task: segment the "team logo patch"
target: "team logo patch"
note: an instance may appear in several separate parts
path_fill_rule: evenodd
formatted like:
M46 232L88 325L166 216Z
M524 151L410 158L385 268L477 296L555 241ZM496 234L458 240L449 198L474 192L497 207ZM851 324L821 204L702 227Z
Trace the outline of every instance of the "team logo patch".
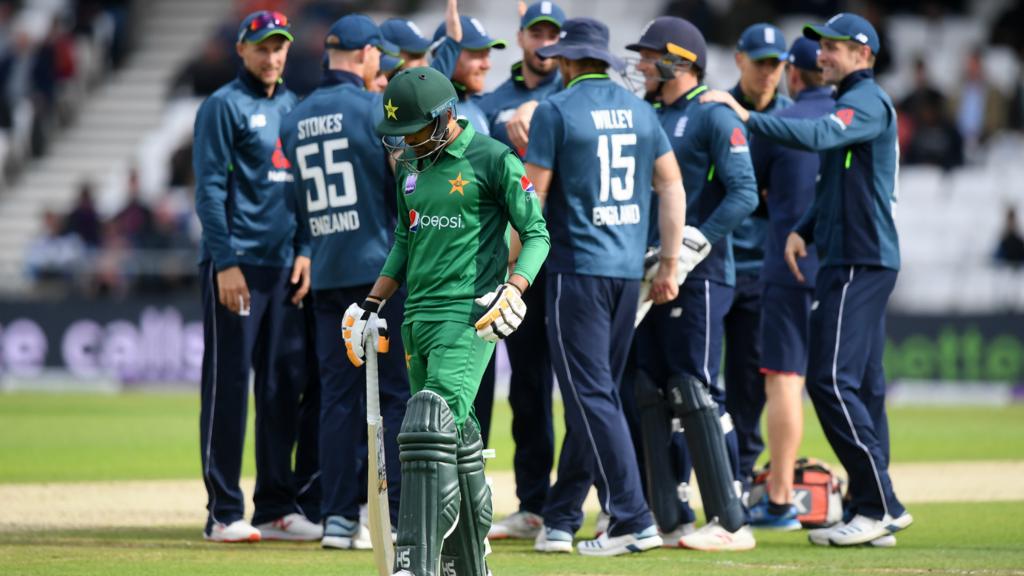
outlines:
M271 160L273 167L279 170L286 170L291 169L291 163L283 153L282 142L280 138L277 138L276 145Z
M523 191L530 195L536 195L535 187L526 175L522 175L520 183Z
M404 187L404 195L411 195L415 190L417 182L417 174L408 174L405 180Z
M393 120L397 120L397 111L399 107L393 105L390 97L388 101L385 105L385 110L387 118Z
M267 120L266 115L262 114L255 114L250 116L249 123L249 128L261 128L267 126Z
M735 147L736 146L743 146L747 144L746 138L742 131L737 126L732 132L730 139L730 145Z
M845 126L851 126L855 113L853 109L848 108L846 109L842 109L834 113Z
M417 232L420 227L420 219L419 214L416 210L412 209L409 212L409 222L410 220L409 228L410 232Z
M730 153L742 153L749 152L748 142L746 137L740 128L736 127L733 130L730 137Z
M452 187L448 195L458 192L461 196L465 195L464 187L468 184L472 183L471 181L465 180L462 177L461 172L459 172L456 179L448 180Z

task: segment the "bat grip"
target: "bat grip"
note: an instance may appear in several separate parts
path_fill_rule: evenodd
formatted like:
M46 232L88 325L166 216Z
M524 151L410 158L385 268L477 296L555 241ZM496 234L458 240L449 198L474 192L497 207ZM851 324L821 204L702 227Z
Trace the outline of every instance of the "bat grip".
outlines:
M373 327L367 343L370 344L365 348L366 360L365 364L366 370L367 402L367 423L371 425L378 423L381 419L378 372L378 358L377 354L378 334L377 328Z

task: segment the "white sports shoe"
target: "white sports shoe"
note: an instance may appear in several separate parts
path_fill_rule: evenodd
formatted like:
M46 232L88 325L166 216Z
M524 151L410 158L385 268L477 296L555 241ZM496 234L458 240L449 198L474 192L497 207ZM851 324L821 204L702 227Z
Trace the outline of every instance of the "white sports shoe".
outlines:
M520 511L506 517L500 521L493 524L490 528L488 534L488 538L493 540L510 539L535 539L543 527L543 520L541 516L527 511Z
M851 521L832 530L828 535L828 542L835 546L852 546L866 544L910 526L913 521L912 515L905 512L901 516L895 519L889 516L879 519L874 519L858 514Z
M534 549L539 552L552 553L571 553L573 549L572 543L573 537L570 533L544 526L538 534L534 543Z
M808 540L813 544L821 546L830 546L829 537L831 532L845 525L845 522L840 522L831 526L827 527L812 529L808 531Z
M694 533L697 530L694 522L680 524L677 528L670 532L661 534L663 541L662 547L667 548L677 548L681 547L680 543L680 539L684 536Z
M610 523L610 515L602 510L599 513L596 519L595 528L595 538L599 537L606 532Z
M679 540L679 546L685 548L704 551L743 551L755 548L756 541L749 525L744 525L735 532L730 532L719 525L717 521L713 521L691 534L682 536Z
M633 553L637 553L656 548L661 546L663 541L655 525L652 525L640 532L612 537L606 532L596 539L582 541L576 546L580 555L605 557Z
M882 548L888 548L895 547L897 543L897 540L895 535L890 534L868 542L868 546Z
M322 548L367 550L372 548L372 540L368 529L364 524L347 519L341 516L329 516L326 521L326 525L321 542Z
M261 539L261 531L254 527L248 522L244 520L237 520L230 524L214 523L209 533L204 533L204 537L207 541L229 543L250 542L259 542Z
M257 527L260 531L264 540L311 541L320 540L323 536L323 528L318 524L314 524L301 514L297 513L291 513L276 520L258 525Z

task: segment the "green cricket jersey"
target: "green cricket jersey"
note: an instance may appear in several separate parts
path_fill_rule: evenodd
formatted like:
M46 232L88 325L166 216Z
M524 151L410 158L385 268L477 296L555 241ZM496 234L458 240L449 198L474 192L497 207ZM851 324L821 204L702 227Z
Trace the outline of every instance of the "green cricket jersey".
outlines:
M476 132L468 122L460 120L461 134L443 150L435 164L420 174L411 173L399 166L397 176L398 221L394 243L381 274L407 285L408 295L405 306L405 321L452 321L473 323L483 311L473 300L487 293L506 280L509 248L508 234L509 224L519 233L523 246L514 271L532 283L549 250L550 242L539 200L519 158L502 143Z

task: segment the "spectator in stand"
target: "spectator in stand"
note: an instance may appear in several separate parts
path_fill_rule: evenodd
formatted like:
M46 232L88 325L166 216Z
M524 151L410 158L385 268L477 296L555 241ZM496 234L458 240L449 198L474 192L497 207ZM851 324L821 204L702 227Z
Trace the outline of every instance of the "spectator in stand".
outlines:
M1018 268L1024 265L1024 238L1018 228L1017 224L1015 207L1007 207L1006 213L1004 229L997 248L995 255L996 260L1003 264Z
M908 164L927 164L936 165L948 170L960 166L964 163L964 153L963 140L955 125L945 116L941 96L937 98L931 97L922 98L915 107L913 132L904 155L904 162Z
M152 224L153 216L150 210L142 200L137 169L133 169L129 172L128 185L128 202L114 218L113 222L116 228L116 233L127 240L133 246L139 246L142 236L149 231Z
M92 184L86 181L80 184L77 202L65 219L65 225L64 232L76 234L89 248L99 248L101 237L101 223L94 206L92 188Z
M237 55L227 49L222 39L216 36L212 36L206 40L201 51L196 58L188 62L182 70L177 74L172 86L172 93L185 92L193 96L202 97L208 96L225 84L233 80L237 73L238 65Z
M72 279L76 265L80 262L85 251L85 246L77 235L64 232L60 215L50 209L43 213L43 233L29 243L25 258L27 274L36 282L53 281L68 281Z
M990 43L994 45L1007 45L1015 49L1019 54L1024 55L1024 35L1020 34L1024 26L1024 2L1018 0L1005 9L995 21L990 34Z
M926 62L922 53L914 59L914 87L911 91L898 105L899 112L903 114L915 115L921 105L927 102L937 102L945 107L945 95L933 85L930 79Z
M969 151L974 150L996 131L1003 129L1007 126L1007 105L1005 97L985 77L983 66L983 50L979 47L971 51L965 63L964 77L959 86L959 92L951 102L953 114L958 128Z
M1009 105L1008 114L1008 128L1019 131L1024 130L1024 68L1019 73L1015 86L1014 94ZM1024 56L1024 51L1020 55ZM1024 57L1020 59L1024 62Z
M135 259L141 261L139 267L140 274L136 282L136 289L152 293L165 293L186 286L194 276L194 246L186 235L180 231L178 216L170 199L166 198L154 206L151 216L151 225L146 227L138 239L138 247L142 250Z

